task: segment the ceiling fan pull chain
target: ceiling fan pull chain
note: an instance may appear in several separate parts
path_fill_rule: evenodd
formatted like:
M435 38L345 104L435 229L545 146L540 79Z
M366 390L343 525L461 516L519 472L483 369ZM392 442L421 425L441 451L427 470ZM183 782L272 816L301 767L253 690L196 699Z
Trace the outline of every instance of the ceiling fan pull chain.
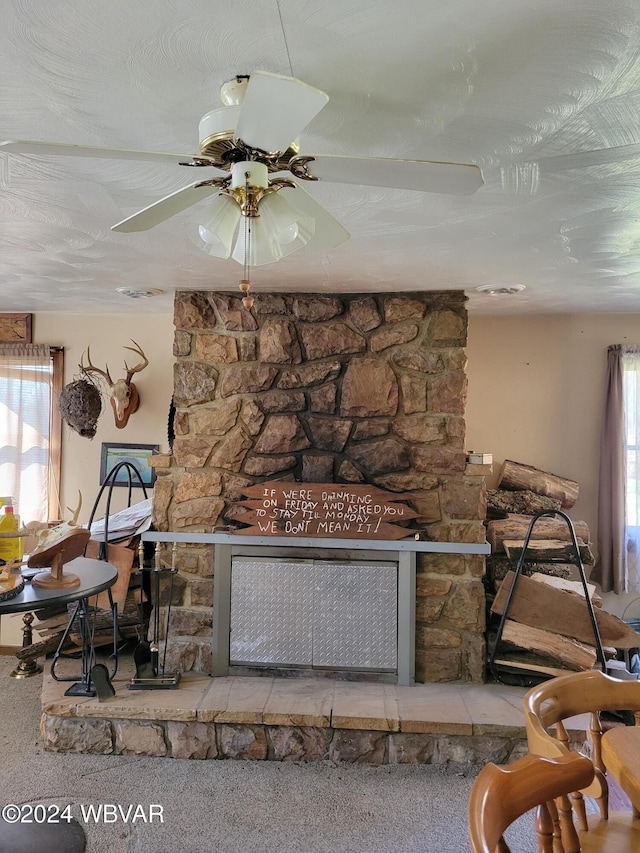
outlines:
M242 301L244 307L248 310L254 305L254 297L248 294L251 286L249 272L250 262L249 258L251 243L251 217L245 214L244 219L244 249L243 278L239 283L239 287L244 295ZM249 180L250 174L247 170L245 173L245 199L249 193Z
M249 257L251 239L250 224L250 216L245 216L245 235L244 258L244 277L248 282L250 277L249 272L249 268L250 264ZM249 180L250 174L247 170L245 173L245 196L248 197L249 193Z

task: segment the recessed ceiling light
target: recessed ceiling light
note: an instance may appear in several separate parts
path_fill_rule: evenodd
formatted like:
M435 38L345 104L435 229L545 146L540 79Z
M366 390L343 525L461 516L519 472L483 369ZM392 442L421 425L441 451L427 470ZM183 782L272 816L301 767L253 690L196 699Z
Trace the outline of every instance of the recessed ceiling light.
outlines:
M525 285L512 285L510 286L494 285L489 284L476 287L475 289L477 292L489 295L510 295L518 293L525 289Z
M132 298L149 298L165 292L159 289L152 289L138 290L125 287L120 287L115 290L122 295Z

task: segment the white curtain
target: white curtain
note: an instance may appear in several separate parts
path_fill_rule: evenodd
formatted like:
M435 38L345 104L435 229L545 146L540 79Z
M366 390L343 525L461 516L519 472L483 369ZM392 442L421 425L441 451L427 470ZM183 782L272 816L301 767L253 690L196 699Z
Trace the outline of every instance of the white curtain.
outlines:
M48 521L49 447L51 398L51 359L49 346L26 344L0 344L0 496L12 496L22 524L31 521Z

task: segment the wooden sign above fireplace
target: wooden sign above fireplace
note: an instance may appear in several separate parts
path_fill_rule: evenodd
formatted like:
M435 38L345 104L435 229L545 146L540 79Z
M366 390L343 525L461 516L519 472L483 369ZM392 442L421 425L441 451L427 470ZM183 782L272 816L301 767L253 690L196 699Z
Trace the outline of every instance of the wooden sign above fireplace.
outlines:
M242 534L257 535L382 539L393 540L407 537L413 532L398 524L414 518L419 514L401 501L409 500L412 495L387 492L370 485L350 485L327 483L277 482L264 483L247 488L244 492L248 499L239 502L251 511L241 519L252 526L242 530Z

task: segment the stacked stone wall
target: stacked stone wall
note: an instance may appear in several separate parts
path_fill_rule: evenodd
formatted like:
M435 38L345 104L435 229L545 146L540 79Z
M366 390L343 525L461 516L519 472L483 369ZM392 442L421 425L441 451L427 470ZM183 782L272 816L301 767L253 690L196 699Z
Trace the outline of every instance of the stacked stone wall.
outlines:
M316 295L258 294L250 312L234 294L180 291L175 297L174 437L172 455L165 468L158 464L154 500L154 524L159 531L204 532L242 528L243 507L239 503L247 486L268 480L373 484L392 492L410 493L418 516L410 525L427 540L484 543L485 478L471 475L466 464L465 435L467 313L462 292L444 292L331 296ZM484 680L484 557L424 554L419 557L417 585L416 672L420 681ZM168 661L181 670L210 671L214 572L211 548L183 547L178 550Z
M84 718L43 715L41 723L41 741L48 752L146 756L201 760L226 759L310 762L327 760L343 763L364 763L377 766L392 764L484 765L488 762L507 764L527 753L527 742L520 730L500 734L489 729L476 735L464 735L415 732L411 733L304 726L275 726L192 721ZM584 746L584 739L575 747Z

